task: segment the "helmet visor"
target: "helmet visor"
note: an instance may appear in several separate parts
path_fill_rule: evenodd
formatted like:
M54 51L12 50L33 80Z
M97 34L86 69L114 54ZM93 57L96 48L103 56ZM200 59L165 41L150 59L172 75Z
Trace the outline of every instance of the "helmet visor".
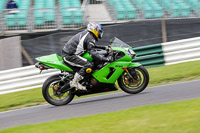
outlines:
M101 29L99 32L99 39L101 39L103 35L103 31Z

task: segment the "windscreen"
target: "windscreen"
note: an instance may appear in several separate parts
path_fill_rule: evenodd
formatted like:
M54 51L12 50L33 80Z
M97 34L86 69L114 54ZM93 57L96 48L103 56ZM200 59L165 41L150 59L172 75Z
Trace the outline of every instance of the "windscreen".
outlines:
M110 40L111 44L111 47L122 47L129 48L132 46L130 46L124 42L119 39L115 37L114 38Z

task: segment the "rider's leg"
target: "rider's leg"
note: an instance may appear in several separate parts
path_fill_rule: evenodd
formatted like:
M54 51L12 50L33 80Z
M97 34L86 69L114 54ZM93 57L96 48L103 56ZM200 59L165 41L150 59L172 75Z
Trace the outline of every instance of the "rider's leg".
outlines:
M70 82L71 87L75 87L81 90L86 90L86 87L79 83L79 81L83 79L83 78L86 74L86 69L88 68L92 68L92 63L90 63L89 61L83 66L85 67L82 67L79 71L78 73L77 71L74 77L74 78L71 83Z
M70 82L70 86L72 87L76 87L78 89L82 90L86 90L86 87L79 83L80 80L82 80L86 73L87 72L85 72L88 67L91 66L88 60L87 62L87 59L85 59L82 57L75 55L65 55L63 58L65 62L66 62L73 66L82 67L79 71L80 72L76 72L75 76L74 74L74 79Z
M71 87L75 87L80 90L87 90L86 87L79 83L79 81L83 79L83 75L82 77L78 72L76 72L73 79L70 83L70 84Z

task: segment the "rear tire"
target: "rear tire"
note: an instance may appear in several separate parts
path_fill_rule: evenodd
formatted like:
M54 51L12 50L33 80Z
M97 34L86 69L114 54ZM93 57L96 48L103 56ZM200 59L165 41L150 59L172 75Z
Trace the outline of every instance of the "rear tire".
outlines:
M133 79L129 76L128 76L127 72L125 72L119 77L118 82L119 85L122 90L127 93L134 94L140 93L142 91L146 88L149 82L149 76L148 71L142 66L138 66L140 67L134 68L136 70L137 78L139 79L135 80Z
M60 84L61 79L60 79L59 75L54 75L50 77L44 82L42 89L42 93L45 100L49 103L53 105L58 106L65 105L72 101L74 97L74 94L72 92L73 90L68 91L64 93L59 93L58 95L56 90L55 92L55 89L57 86L60 86L61 82ZM67 94L66 97L65 97L61 99L61 96L65 96L63 95ZM53 91L53 95L50 94L50 91ZM53 86L52 88L49 87ZM56 87L54 86L56 85L57 85Z

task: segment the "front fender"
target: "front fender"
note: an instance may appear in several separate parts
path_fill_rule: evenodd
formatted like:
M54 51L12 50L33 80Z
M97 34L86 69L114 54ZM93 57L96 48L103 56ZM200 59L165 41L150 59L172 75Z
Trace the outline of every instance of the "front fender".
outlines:
M128 69L130 67L138 67L142 65L143 64L137 63L132 63L128 65Z

